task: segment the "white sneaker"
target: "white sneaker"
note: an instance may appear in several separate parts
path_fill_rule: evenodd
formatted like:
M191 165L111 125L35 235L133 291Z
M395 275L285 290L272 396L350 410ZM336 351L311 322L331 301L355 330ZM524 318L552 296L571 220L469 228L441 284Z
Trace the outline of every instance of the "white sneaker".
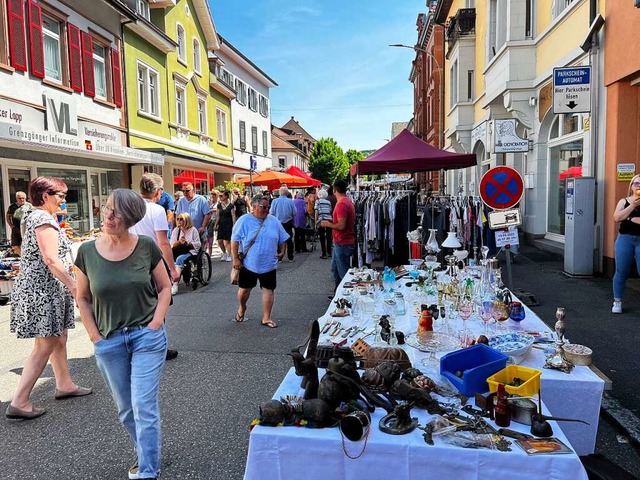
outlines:
M232 260L231 256L229 255L226 256L226 261L229 262L233 261Z
M178 292L178 284L176 283L171 286L171 293L172 295L176 295Z
M221 263L222 262L226 261L226 254L224 253L222 253L220 259Z
M622 312L622 302L620 301L614 301L613 304L611 311L612 313L617 314L621 314Z

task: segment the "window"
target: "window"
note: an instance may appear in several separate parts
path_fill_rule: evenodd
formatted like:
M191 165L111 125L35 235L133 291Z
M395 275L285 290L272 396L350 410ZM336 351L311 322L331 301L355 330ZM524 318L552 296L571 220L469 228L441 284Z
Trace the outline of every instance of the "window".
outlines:
M268 117L269 111L268 99L260 94L259 99L259 110L260 114L264 117Z
M252 145L252 152L255 154L259 153L258 152L258 138L257 127L253 126L251 127Z
M203 134L207 134L207 106L205 98L198 98L198 116L199 132Z
M241 151L247 150L246 149L246 125L245 121L239 121L239 127L240 147Z
M176 84L176 123L180 126L186 127L186 95L185 86L180 84Z
M534 12L533 10L534 6L534 2L531 0L525 0L525 7L526 10L525 15L525 38L529 39L533 38L533 24Z
M489 7L489 37L487 45L488 49L487 54L487 59L492 59L500 49L506 42L506 30L509 22L507 17L508 13L506 2L502 0L490 0Z
M218 135L218 142L223 144L227 144L227 123L226 112L220 109L216 109L216 120Z
M136 3L136 10L138 14L147 20L150 20L150 13L149 4L148 0L138 0Z
M138 63L138 107L139 111L158 117L160 116L159 108L158 87L158 73L154 70L144 64Z
M44 44L44 54L45 78L54 80L58 82L62 82L61 53L61 26L60 22L44 14L42 16L42 29Z
M467 101L469 102L473 101L474 97L474 70L468 70L467 73Z
M193 60L194 70L195 72L200 74L201 72L201 59L200 44L198 40L194 38L193 41Z
M248 89L248 105L250 110L254 111L254 112L258 110L257 99L257 94L255 90L250 87Z
M186 49L185 30L181 25L177 25L177 32L178 54L178 59L184 63L186 63Z
M265 157L268 156L268 140L267 131L264 131L263 129L262 134L263 150L263 154Z
M279 156L278 159L278 167L283 169L286 168L286 157L284 156Z
M246 105L247 101L247 87L245 83L240 80L236 78L235 83L236 95L236 99L240 105Z
M228 86L232 89L234 88L235 77L230 72L223 68L220 68L220 79Z
M107 98L106 51L105 47L97 43L93 43L93 64L94 72L95 92L96 96L105 99Z
M558 17L574 0L554 0L552 6L552 19L554 19Z
M458 61L456 60L453 64L451 68L450 79L450 102L451 100L450 108L453 108L458 102Z

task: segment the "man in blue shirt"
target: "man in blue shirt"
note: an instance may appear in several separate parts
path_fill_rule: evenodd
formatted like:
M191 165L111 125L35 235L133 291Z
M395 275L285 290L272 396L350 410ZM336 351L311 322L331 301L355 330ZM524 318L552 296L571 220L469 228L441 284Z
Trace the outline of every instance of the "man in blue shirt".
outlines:
M169 194L162 188L161 191L162 192L159 199L156 203L164 208L166 214L168 227L168 231L169 237L173 228L174 215L175 205L173 197Z
M289 196L289 192L287 186L282 186L279 190L280 196L271 202L271 215L275 216L280 222L289 236L287 243L288 262L293 262L294 255L293 234L293 220L297 213L294 201Z
M239 218L233 228L231 240L231 249L234 269L240 270L238 282L238 296L239 306L235 318L236 323L245 321L247 303L252 289L256 286L259 279L262 292L263 310L262 325L271 328L276 328L277 324L271 319L271 312L274 301L274 291L277 285L276 274L278 263L285 255L287 248L287 240L290 238L279 221L273 216L269 214L269 200L261 195L256 195L251 199L252 212Z
M178 202L175 212L175 215L185 212L189 214L192 220L194 227L196 227L202 236L206 229L211 217L211 210L205 197L201 195L196 194L194 187L190 182L184 182L182 185L182 191L184 195Z

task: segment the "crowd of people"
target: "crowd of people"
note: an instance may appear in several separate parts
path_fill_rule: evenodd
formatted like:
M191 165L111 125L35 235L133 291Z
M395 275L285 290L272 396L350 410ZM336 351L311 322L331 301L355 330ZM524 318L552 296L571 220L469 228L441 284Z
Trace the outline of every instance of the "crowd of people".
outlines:
M12 247L21 253L20 268L11 297L10 330L20 338L35 338L33 350L26 360L17 390L6 411L6 418L30 420L45 414L45 410L31 404L30 394L49 360L53 366L56 400L93 394L92 388L79 386L71 379L67 359L67 330L75 327L74 302L78 306L82 323L94 347L96 363L112 395L120 420L136 447L137 460L127 473L130 479L157 478L159 474L161 435L159 388L165 361L177 357L177 351L168 349L165 318L187 261L202 249L212 252L213 242L218 241L222 261L232 262L232 268L238 272L238 306L234 319L237 323L247 321L247 302L258 281L262 292L262 326L273 329L279 325L271 318L279 262L307 251L308 236L318 232L324 259L333 253L332 268L337 285L346 272L349 252L353 250L355 209L346 195L346 182L338 181L330 191L310 189L294 196L284 185L273 198L268 190L250 198L238 189L212 192L207 196L198 194L191 183L183 183L174 196L164 191L164 182L158 174L146 173L141 178L138 192L127 189L115 189L99 209L102 215L102 235L95 240L82 243L77 252L74 269L70 259L71 243L60 223L66 214L67 185L61 179L40 176L29 184L29 195L19 191L7 214L12 230Z

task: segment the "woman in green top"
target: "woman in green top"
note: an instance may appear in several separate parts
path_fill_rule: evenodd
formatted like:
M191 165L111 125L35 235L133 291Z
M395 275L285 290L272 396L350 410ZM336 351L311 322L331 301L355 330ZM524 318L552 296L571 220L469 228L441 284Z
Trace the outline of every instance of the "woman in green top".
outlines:
M160 468L160 445L159 385L164 364L167 344L164 322L171 298L169 278L159 249L150 238L129 233L129 228L142 219L146 212L146 205L140 196L131 190L119 189L113 191L102 208L104 235L93 242L87 242L80 247L76 261L77 271L77 301L83 323L94 346L97 365L111 391L118 410L119 417L137 447L138 462L129 470L129 479L157 478Z

